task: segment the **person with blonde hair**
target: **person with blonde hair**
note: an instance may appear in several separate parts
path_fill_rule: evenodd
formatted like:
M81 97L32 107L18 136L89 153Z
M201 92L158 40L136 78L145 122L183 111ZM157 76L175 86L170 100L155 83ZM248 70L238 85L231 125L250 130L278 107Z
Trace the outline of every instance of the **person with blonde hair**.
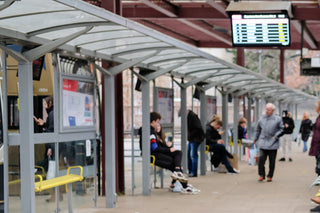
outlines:
M309 114L308 112L304 112L302 120L300 127L299 133L301 134L301 139L303 142L303 152L306 152L308 150L307 146L307 142L311 133L312 129L312 122L309 118Z
M206 143L209 147L209 151L214 153L213 154L210 160L211 162L214 166L216 168L218 167L220 163L223 163L230 174L238 174L238 171L231 166L229 161L227 157L233 158L233 157L226 149L224 145L224 141L221 138L221 134L223 134L223 132L218 132L222 125L223 124L219 116L214 116L206 126Z

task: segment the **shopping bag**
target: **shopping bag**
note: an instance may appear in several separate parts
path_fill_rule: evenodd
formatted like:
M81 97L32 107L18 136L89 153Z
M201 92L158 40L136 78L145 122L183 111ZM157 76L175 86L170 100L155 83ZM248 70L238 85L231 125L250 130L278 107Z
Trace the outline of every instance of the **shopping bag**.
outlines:
M233 156L233 158L228 158L229 161L231 166L236 169L238 170L238 155L236 154L232 154Z
M257 147L254 145L253 145L251 149L249 151L249 165L256 165L258 161L258 155L259 151Z
M53 160L49 160L48 163L48 170L46 178L48 181L48 179L52 179L55 178L56 174L56 162Z

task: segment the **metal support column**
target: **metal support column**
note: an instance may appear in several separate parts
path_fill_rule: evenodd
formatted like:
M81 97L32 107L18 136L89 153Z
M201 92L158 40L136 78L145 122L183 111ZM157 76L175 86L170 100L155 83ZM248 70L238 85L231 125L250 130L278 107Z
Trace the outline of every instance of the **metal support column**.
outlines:
M279 100L278 106L279 105L278 107L279 111L279 115L282 116L282 112L283 108L282 109L282 104Z
M237 154L238 152L238 123L239 117L238 119L239 115L239 98L236 96L234 96L233 99L234 106L234 110L233 127L233 138L234 148L233 153ZM239 157L241 156L240 154Z
M143 195L147 195L146 196L151 194L150 185L150 140L149 142L150 136L150 85L149 81L142 81L142 171L143 191Z
M187 108L186 104L187 100L186 101L187 96L186 92L186 88L182 87L180 87L181 97L181 105L180 109L181 119L181 150L183 154L182 161L182 167L183 167L186 172L188 168L187 167Z
M8 200L9 195L8 178L8 156L9 150L8 152L9 147L8 138L8 116L4 116L4 115L8 115L8 108L5 106L8 106L8 98L7 93L8 95L7 88L7 65L6 52L2 50L2 59L1 57L2 63L2 74L3 78L2 89L2 101L3 99L2 108L2 114L3 123L2 121L3 129L3 134L4 154L4 165L3 170L4 178L3 176L4 190L4 211L5 213L9 212L9 205Z
M222 95L222 117L223 127L224 133L222 139L224 140L226 147L228 144L228 140L229 142L228 137L228 94L223 92Z
M35 201L34 178L34 139L33 134L34 136L33 117L33 83L32 66L32 62L19 62L18 68L19 80L19 119L20 131L21 139L20 144L21 186L21 213L35 213Z
M260 99L256 98L255 99L255 116L254 121L256 126L257 124L257 123L260 117L261 112L260 109L260 104L261 106L260 101Z
M248 101L247 119L247 132L248 138L251 138L252 136L252 118L251 113L252 103L252 99L251 97L247 97Z
M205 133L205 130L207 119L207 103L205 93L206 92L202 91L200 93L200 118L203 130L204 130ZM200 146L200 175L205 175L206 173L206 156L205 152L206 150L206 146L205 142L202 142Z
M104 75L105 88L104 92L105 98L105 129L105 167L106 185L105 183L106 189L106 208L115 208L116 202L116 173L115 164L116 160L115 151L115 97L114 76Z
M132 70L131 73L131 156L132 154L131 159L132 179L132 195L134 195L135 185L135 158L134 135L135 128L134 127L134 74Z

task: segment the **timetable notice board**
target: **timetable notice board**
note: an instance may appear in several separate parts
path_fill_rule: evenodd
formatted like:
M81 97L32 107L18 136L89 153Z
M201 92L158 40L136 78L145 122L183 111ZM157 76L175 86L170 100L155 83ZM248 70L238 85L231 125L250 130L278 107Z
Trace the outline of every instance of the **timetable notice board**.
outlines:
M257 46L255 47L264 46L290 46L290 22L289 18L287 14L232 14L231 17L233 46Z

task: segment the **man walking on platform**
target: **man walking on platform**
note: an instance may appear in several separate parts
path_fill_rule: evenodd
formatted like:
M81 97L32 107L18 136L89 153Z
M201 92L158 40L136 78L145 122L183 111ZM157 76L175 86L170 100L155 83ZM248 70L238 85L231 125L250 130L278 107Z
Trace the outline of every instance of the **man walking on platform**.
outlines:
M274 114L275 106L271 103L266 104L266 114L261 117L258 122L256 127L254 140L253 143L256 143L258 140L258 147L260 150L259 161L258 165L259 181L263 181L265 178L265 163L268 156L269 158L269 172L267 176L267 181L271 183L273 176L275 167L275 163L278 147L279 149L279 137L282 133L284 128L283 123L281 117Z

